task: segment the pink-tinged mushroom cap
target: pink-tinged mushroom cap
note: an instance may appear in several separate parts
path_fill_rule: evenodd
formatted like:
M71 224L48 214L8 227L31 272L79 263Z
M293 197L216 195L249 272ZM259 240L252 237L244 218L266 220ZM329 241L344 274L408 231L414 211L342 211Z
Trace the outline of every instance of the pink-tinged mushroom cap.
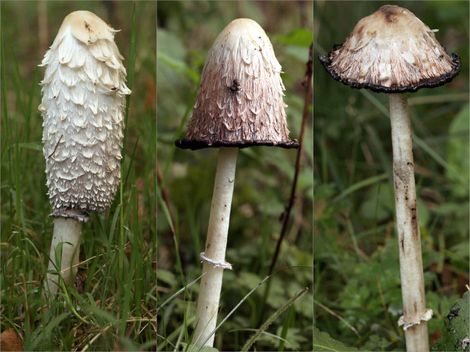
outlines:
M201 77L201 82L185 138L176 142L177 147L194 149L225 146L238 147L265 145L293 148L299 147L297 141L289 139L289 132L286 120L285 106L283 99L285 89L280 75L281 66L275 56L271 42L262 28L254 20L242 18L232 21L218 36L209 52Z

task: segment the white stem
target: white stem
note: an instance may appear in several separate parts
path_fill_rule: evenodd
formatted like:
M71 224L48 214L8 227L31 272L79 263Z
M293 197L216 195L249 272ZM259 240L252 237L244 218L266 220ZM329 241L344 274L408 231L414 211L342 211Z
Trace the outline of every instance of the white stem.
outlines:
M406 325L413 325L405 330L406 347L408 352L416 352L429 351L428 336L426 320L426 310L424 284L419 225L417 216L413 153L412 148L412 134L406 96L399 94L389 94L393 152L393 167L395 192L396 224L398 235L401 284L403 304L403 320Z
M227 244L231 205L235 178L236 164L238 148L220 148L218 155L218 159L207 236L205 250L205 256L213 262L224 263ZM223 268L216 266L206 260L203 265L203 271L204 275L201 280L199 295L197 306L196 327L193 339L193 344L200 346L213 346L214 338L214 334L211 335L216 326L222 284Z
M81 222L77 220L68 218L58 217L54 219L54 225L53 236L50 250L48 270L46 286L46 290L51 296L55 295L58 289L58 277L57 272L59 272L65 282L68 283L73 282L77 271L77 266L79 259L79 248L81 232ZM60 263L56 263L56 251L62 242L62 253ZM48 272L55 272L53 274Z

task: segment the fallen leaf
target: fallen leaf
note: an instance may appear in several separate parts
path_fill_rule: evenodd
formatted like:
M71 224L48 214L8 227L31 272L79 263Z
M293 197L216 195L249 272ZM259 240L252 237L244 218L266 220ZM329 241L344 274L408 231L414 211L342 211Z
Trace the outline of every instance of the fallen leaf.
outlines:
M0 350L3 351L23 351L23 347L21 338L19 336L14 329L8 329L6 330L0 334Z

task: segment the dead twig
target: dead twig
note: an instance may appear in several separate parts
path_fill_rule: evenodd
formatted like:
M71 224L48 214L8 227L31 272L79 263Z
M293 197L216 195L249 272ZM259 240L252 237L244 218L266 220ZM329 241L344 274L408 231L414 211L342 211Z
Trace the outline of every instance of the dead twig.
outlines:
M299 139L299 147L297 151L295 166L295 171L288 203L282 215L282 228L276 246L275 252L272 259L268 274L270 276L273 272L279 255L282 242L287 232L287 230L291 212L296 198L296 191L300 169L301 159L303 148L303 143L306 121L310 115L309 111L312 101L313 90L312 86L313 66L313 44L311 44L309 48L309 58L306 65L306 73L302 85L305 89L305 93L304 106Z
M175 235L175 228L174 230L175 218L173 212L173 208L171 203L168 189L164 186L163 177L160 166L157 162L156 168L157 180L161 193L162 199L166 206L168 210L169 216L171 221L170 228L173 235Z
M287 206L281 216L282 225L279 237L277 241L275 250L269 269L268 276L271 276L275 268L279 255L282 243L287 231L291 213L293 208L296 196L296 192L301 163L301 159L303 148L303 144L306 122L309 116L310 107L312 103L313 91L312 81L313 73L313 42L309 48L309 53L308 60L306 64L306 71L302 85L305 90L304 106L300 132L299 139L299 146L296 157L294 178L293 178L290 195ZM258 322L259 326L263 320L265 308L271 285L271 280L269 280L265 289Z

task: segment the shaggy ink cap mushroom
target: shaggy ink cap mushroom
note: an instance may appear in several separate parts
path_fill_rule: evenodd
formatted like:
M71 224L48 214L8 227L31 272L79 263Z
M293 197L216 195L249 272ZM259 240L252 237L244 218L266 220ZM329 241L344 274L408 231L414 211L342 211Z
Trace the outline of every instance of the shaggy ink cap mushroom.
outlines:
M39 109L43 117L43 136L48 192L53 209L52 216L70 218L85 221L89 211L103 212L108 208L113 199L120 181L120 166L124 121L125 96L131 93L126 84L126 71L122 63L123 59L114 41L115 30L93 13L86 11L74 11L65 18L53 43L47 52L40 66L46 66L44 79L41 83L43 96Z
M325 55L320 56L320 61L334 79L356 88L367 88L377 92L395 93L406 92L412 92L424 87L433 87L442 85L452 80L458 73L460 69L460 57L456 54L448 55L436 39L434 32L410 11L395 5L384 5L378 11L360 20L344 43L339 46L335 46L332 51Z
M287 148L298 148L297 140L290 140L283 98L285 88L280 75L281 66L275 56L271 42L259 24L250 19L242 18L231 21L218 36L209 52L201 77L201 82L185 138L175 142L176 146L186 149L198 149L210 147L245 147L266 145Z

